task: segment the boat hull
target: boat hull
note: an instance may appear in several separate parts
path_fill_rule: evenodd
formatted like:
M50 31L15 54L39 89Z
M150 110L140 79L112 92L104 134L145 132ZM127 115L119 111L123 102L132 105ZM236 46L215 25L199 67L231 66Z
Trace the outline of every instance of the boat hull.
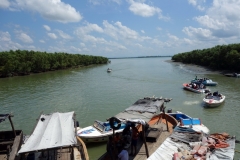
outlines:
M205 97L203 100L203 102L204 102L206 107L217 107L221 105L225 100L225 96L223 95L222 94L222 98L220 98L217 96L213 96L209 98Z
M206 93L206 92L211 90L206 89L195 89L188 86L188 83L184 83L183 86L184 89L190 91L194 92L195 93L200 93L198 94L202 93Z
M209 79L210 80L204 80L202 81L196 80L195 79L191 81L193 83L206 85L204 86L215 86L219 83L213 81Z

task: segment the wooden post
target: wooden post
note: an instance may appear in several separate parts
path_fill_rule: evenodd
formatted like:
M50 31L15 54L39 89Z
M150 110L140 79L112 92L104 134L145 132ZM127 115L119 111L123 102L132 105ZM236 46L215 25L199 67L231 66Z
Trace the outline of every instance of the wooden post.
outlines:
M13 115L12 116L10 113L8 117L11 124L11 125L13 132L15 138L16 136L16 132L14 128L13 121L12 123L11 117L13 117Z
M142 124L142 131L143 135L142 133L143 137L144 143L147 156L148 159L149 156L148 147L147 147L145 133L145 125Z
M168 122L165 114L165 108L167 107L163 107L163 109L164 117L166 121L167 131L169 132Z

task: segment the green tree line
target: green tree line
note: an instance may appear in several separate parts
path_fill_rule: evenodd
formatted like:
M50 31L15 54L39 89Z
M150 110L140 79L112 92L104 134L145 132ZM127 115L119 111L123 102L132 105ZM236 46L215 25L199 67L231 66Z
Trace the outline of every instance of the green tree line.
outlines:
M179 53L173 56L172 59L173 61L185 63L190 64L194 64L208 67L213 69L220 70L228 70L236 72L240 72L240 44L230 44L228 45L218 45L214 47L206 49L198 50L194 50L189 52Z
M79 54L57 53L49 53L36 51L20 50L15 50L17 51L9 50L11 51L6 51L0 52L0 77L6 77L20 75L27 75L31 73L36 73L56 70L69 68L73 67L86 66L96 64L105 64L108 62L108 58L99 56L83 55Z

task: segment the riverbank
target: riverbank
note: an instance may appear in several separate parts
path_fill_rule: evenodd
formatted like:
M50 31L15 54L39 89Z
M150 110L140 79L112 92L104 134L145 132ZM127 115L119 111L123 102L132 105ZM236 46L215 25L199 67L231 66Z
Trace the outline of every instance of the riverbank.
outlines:
M193 64L187 64L180 62L175 62L171 60L166 60L166 62L170 63L177 66L180 66L191 72L194 72L196 74L222 74L233 73L232 71L222 70L224 71L209 69L211 68L206 67Z

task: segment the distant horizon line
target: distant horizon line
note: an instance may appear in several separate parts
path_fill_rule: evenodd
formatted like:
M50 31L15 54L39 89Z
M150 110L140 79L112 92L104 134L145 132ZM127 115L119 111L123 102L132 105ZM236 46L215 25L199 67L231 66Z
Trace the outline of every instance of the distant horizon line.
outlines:
M171 56L139 56L135 57L117 57L107 58L110 59L124 59L137 58L147 58L160 57L173 57Z

